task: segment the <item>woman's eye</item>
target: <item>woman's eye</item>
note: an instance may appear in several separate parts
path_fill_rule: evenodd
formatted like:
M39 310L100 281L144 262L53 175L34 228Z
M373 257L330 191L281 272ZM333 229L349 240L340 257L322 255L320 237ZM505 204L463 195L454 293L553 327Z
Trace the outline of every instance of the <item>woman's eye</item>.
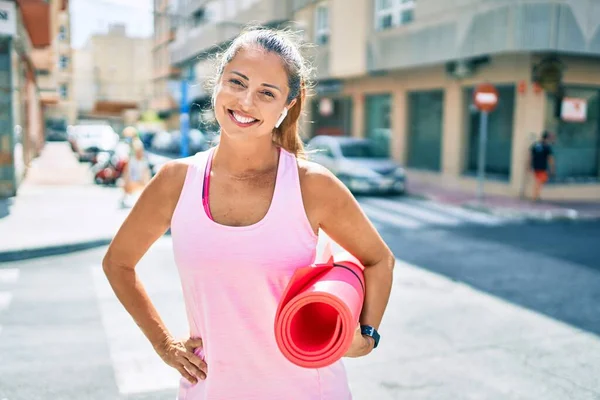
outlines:
M266 95L267 96L274 98L275 97L273 93L268 91L263 91L262 93Z
M232 79L228 82L235 84L233 85L243 86L242 82L240 80L236 79Z

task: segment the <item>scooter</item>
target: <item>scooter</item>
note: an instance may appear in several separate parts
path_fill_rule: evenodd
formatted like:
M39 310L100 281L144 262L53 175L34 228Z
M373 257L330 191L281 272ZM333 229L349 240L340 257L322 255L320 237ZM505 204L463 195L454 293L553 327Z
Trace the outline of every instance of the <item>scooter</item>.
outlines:
M127 160L116 155L113 150L109 152L105 152L98 154L96 163L92 167L95 183L99 185L114 185L122 176L127 164Z

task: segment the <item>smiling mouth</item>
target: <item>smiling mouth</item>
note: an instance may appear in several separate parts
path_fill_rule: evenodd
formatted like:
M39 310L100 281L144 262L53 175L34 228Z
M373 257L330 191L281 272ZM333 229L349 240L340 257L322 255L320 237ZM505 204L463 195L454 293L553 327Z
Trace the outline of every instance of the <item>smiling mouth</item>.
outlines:
M228 109L228 113L233 122L237 125L243 127L247 127L252 125L259 121L258 120L251 117L249 117L243 116L236 112Z

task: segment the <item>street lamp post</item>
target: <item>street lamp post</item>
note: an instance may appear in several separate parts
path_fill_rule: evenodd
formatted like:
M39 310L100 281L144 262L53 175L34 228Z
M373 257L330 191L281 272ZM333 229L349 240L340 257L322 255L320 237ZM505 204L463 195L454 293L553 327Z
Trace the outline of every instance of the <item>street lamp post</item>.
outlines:
M181 82L181 88L180 111L180 141L181 139L180 147L180 156L183 158L188 156L189 150L189 122L190 118L189 114L188 93L188 81L187 77L184 73Z

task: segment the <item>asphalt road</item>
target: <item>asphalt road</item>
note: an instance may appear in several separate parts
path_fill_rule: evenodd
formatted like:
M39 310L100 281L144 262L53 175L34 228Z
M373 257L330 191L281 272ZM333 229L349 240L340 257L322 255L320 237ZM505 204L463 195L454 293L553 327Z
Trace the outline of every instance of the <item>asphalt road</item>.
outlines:
M432 225L410 228L378 221L377 226L399 259L392 297L382 329L382 346L368 358L346 361L355 399L503 399L600 399L600 231L600 222L580 222ZM178 375L162 364L113 295L99 268L104 248L67 255L0 264L0 400L122 399L141 400L174 399ZM175 334L185 334L185 318L176 270L172 259L170 237L163 238L150 251L137 268L149 294Z

